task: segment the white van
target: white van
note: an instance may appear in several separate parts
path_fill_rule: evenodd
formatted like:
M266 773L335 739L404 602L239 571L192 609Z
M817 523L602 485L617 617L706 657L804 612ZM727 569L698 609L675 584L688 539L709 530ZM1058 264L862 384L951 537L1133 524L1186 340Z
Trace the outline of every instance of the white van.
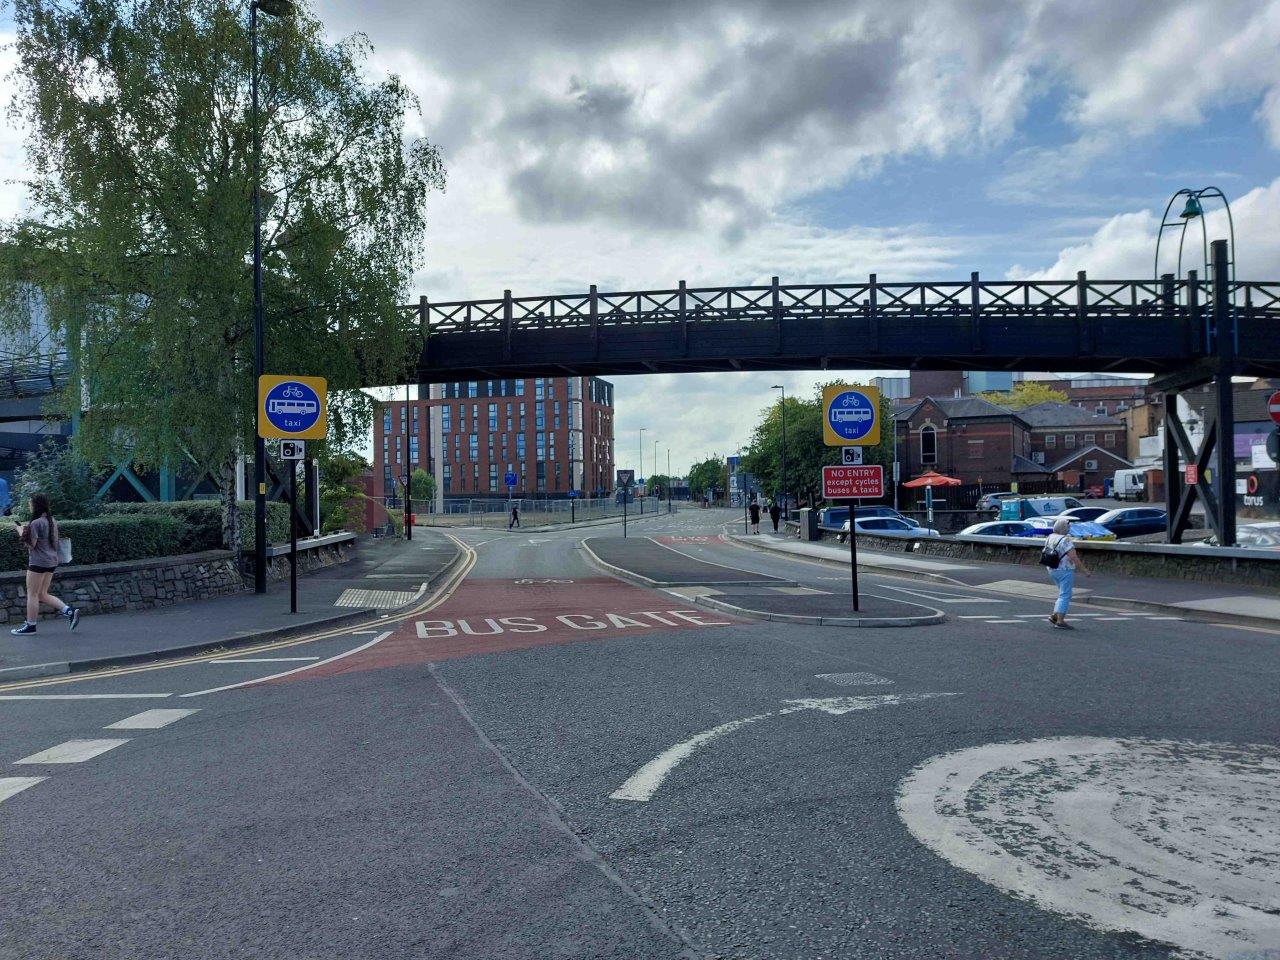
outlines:
M1113 480L1113 498L1121 500L1145 501L1145 487L1146 469L1123 469L1115 472Z

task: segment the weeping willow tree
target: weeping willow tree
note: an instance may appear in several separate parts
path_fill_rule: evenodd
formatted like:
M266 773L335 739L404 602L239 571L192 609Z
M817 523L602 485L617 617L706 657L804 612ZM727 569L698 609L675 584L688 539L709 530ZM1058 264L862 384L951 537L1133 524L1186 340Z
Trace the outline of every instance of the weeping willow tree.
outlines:
M224 493L227 544L234 544L234 465L254 436L252 237L251 53L246 3L233 0L14 0L17 91L9 113L26 130L30 207L24 218L6 225L0 251L4 322L15 331L29 323L33 301L81 374L57 399L65 416L85 410L74 442L89 463L108 467L127 459L144 470L193 463L217 477ZM405 133L419 103L396 76L370 81L366 38L330 41L304 2L291 17L259 19L266 352L265 371L327 376L332 395L330 443L342 448L367 432L373 410L360 385L399 382L413 358L416 320L399 308L424 251L427 198L444 184L444 167L435 146Z

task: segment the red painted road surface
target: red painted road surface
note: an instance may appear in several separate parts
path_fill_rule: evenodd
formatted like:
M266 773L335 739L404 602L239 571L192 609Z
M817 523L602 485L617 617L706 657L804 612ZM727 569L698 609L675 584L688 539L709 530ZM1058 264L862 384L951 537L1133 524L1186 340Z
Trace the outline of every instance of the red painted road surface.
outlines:
M697 606L669 594L640 588L609 578L562 580L535 578L524 580L467 580L447 602L421 617L399 625L394 634L373 647L325 666L302 672L276 682L334 676L345 673L448 660L474 655L513 651L542 646L642 635L657 631L700 630L744 622L725 614Z

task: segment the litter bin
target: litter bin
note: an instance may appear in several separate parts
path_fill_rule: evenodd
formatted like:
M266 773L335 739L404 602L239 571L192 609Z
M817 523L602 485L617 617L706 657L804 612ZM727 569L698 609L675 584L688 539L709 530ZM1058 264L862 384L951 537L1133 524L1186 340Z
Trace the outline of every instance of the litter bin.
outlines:
M804 508L799 511L799 523L798 538L807 541L815 541L820 539L819 526L819 512L810 508Z

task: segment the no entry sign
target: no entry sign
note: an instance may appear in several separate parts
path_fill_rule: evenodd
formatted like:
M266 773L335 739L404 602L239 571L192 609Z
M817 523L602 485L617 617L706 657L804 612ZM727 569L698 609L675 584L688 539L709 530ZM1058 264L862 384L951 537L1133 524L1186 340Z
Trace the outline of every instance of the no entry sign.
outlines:
M881 498L884 494L883 467L879 465L864 465L860 466L824 466L822 472L824 498L831 500L867 498Z
M1268 408L1271 419L1276 423L1280 425L1280 391L1276 391L1271 394L1268 401Z

